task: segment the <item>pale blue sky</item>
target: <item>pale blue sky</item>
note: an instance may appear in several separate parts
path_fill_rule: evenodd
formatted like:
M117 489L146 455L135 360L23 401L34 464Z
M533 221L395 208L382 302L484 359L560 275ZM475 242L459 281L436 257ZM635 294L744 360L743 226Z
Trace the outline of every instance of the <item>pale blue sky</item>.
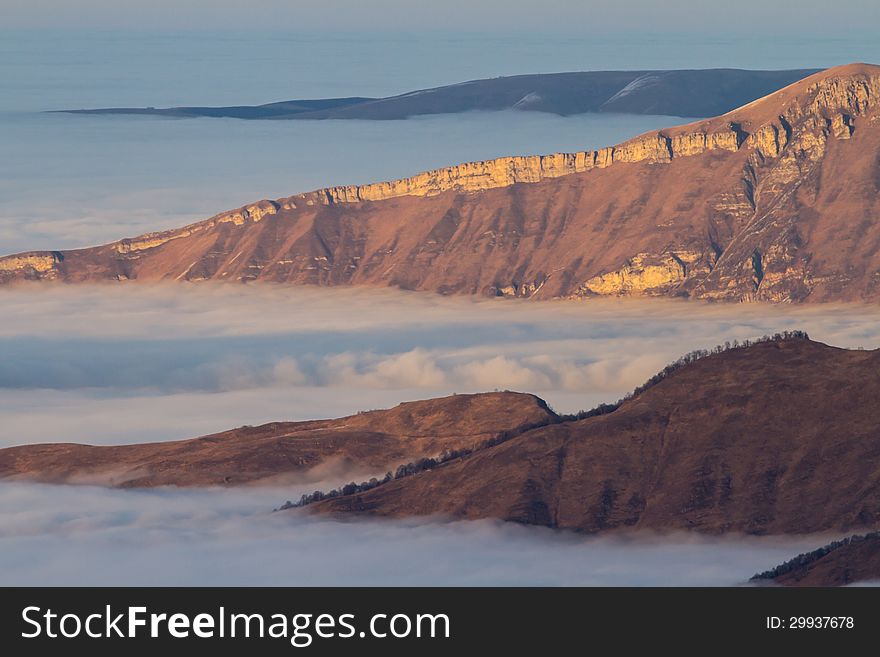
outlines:
M496 0L369 0L185 0L0 0L0 26L7 28L69 27L73 28L212 29L291 31L429 30L586 32L605 31L664 31L730 33L756 32L789 34L803 32L844 34L853 29L863 33L874 30L880 19L879 0L759 0Z

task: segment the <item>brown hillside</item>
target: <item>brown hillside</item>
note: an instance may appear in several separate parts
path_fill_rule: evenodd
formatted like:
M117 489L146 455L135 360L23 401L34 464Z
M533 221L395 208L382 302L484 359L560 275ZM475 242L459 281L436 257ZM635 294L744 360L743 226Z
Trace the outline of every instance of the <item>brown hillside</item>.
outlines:
M244 427L191 440L117 446L93 446L77 444L39 444L0 449L0 477L59 483L95 483L128 487L238 485L247 483L311 479L327 476L346 476L343 472L384 473L387 469L419 457L434 456L447 449L469 448L496 437L500 432L556 420L554 415L538 397L517 393L488 393L479 395L463 395L401 404L391 410L373 411L335 420L272 423L256 427Z
M538 428L440 467L379 486L375 489L310 505L316 512L398 517L440 514L458 518L493 518L591 532L616 529L689 530L759 534L804 533L875 526L880 518L880 351L846 351L803 339L790 339L731 350L703 358L672 373L610 414Z

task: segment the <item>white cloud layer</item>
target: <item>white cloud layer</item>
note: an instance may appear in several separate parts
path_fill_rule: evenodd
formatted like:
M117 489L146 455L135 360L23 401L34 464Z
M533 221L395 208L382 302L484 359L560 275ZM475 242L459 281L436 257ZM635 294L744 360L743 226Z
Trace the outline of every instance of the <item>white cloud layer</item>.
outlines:
M736 585L795 554L825 543L828 537L768 538L713 538L682 535L595 538L495 522L338 522L269 511L290 490L180 490L124 491L85 487L58 487L22 484L0 484L0 585L429 585Z
M536 392L561 411L574 411L617 399L684 352L732 339L742 339L791 328L807 329L814 338L840 346L873 348L880 344L879 310L865 306L734 306L658 300L648 302L600 300L583 303L452 298L387 290L198 285L148 286L110 285L73 287L28 286L0 291L0 445L53 441L112 443L189 437L236 426L276 420L340 416L368 408L387 407L402 401L461 392L512 389Z

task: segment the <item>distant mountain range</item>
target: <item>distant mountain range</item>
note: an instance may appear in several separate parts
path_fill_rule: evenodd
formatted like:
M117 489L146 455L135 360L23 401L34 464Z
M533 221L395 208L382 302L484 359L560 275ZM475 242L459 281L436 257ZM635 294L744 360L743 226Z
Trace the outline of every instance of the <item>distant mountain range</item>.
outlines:
M722 116L645 134L613 147L545 156L514 156L438 169L397 181L327 188L272 201L260 201L188 226L79 250L28 252L0 258L0 283L33 280L76 282L99 281L267 281L296 284L389 286L449 294L581 299L599 296L668 296L731 301L880 301L880 179L876 155L880 150L880 66L855 64L820 72Z
M814 69L767 71L728 69L703 70L606 71L524 75L478 80L379 98L358 97L284 101L254 106L143 108L113 108L66 110L74 113L97 114L138 114L177 117L225 117L243 119L346 119L379 120L402 119L419 115L459 113L469 111L525 110L567 115L598 112L704 117L723 113L777 90L818 70Z

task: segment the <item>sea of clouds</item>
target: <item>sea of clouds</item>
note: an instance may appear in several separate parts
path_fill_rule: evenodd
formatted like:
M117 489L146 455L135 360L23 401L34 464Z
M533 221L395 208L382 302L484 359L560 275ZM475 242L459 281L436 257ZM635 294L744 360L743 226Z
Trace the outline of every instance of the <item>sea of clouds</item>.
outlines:
M750 577L798 553L827 542L828 537L769 538L743 537L714 538L686 535L598 538L492 521L446 522L441 520L344 522L311 518L287 512L271 513L272 505L290 490L264 489L225 489L124 491L82 486L63 487L29 484L0 484L0 585L379 585L561 585L741 585Z
M635 301L545 302L447 297L390 290L197 284L147 286L118 284L102 286L23 286L0 291L0 446L52 441L110 444L186 438L245 424L337 416L437 395L503 389L537 392L559 411L568 412L615 400L686 351L788 329L805 329L815 338L838 346L876 348L880 342L878 311L870 307L714 305L669 300ZM341 522L270 510L304 492L304 484L270 488L127 491L81 486L50 486L17 482L0 484L0 584L356 584L733 585L800 552L823 545L830 537L712 539L687 535L593 538L492 522L446 522L439 518L409 522ZM327 488L370 473L337 473L308 489Z

